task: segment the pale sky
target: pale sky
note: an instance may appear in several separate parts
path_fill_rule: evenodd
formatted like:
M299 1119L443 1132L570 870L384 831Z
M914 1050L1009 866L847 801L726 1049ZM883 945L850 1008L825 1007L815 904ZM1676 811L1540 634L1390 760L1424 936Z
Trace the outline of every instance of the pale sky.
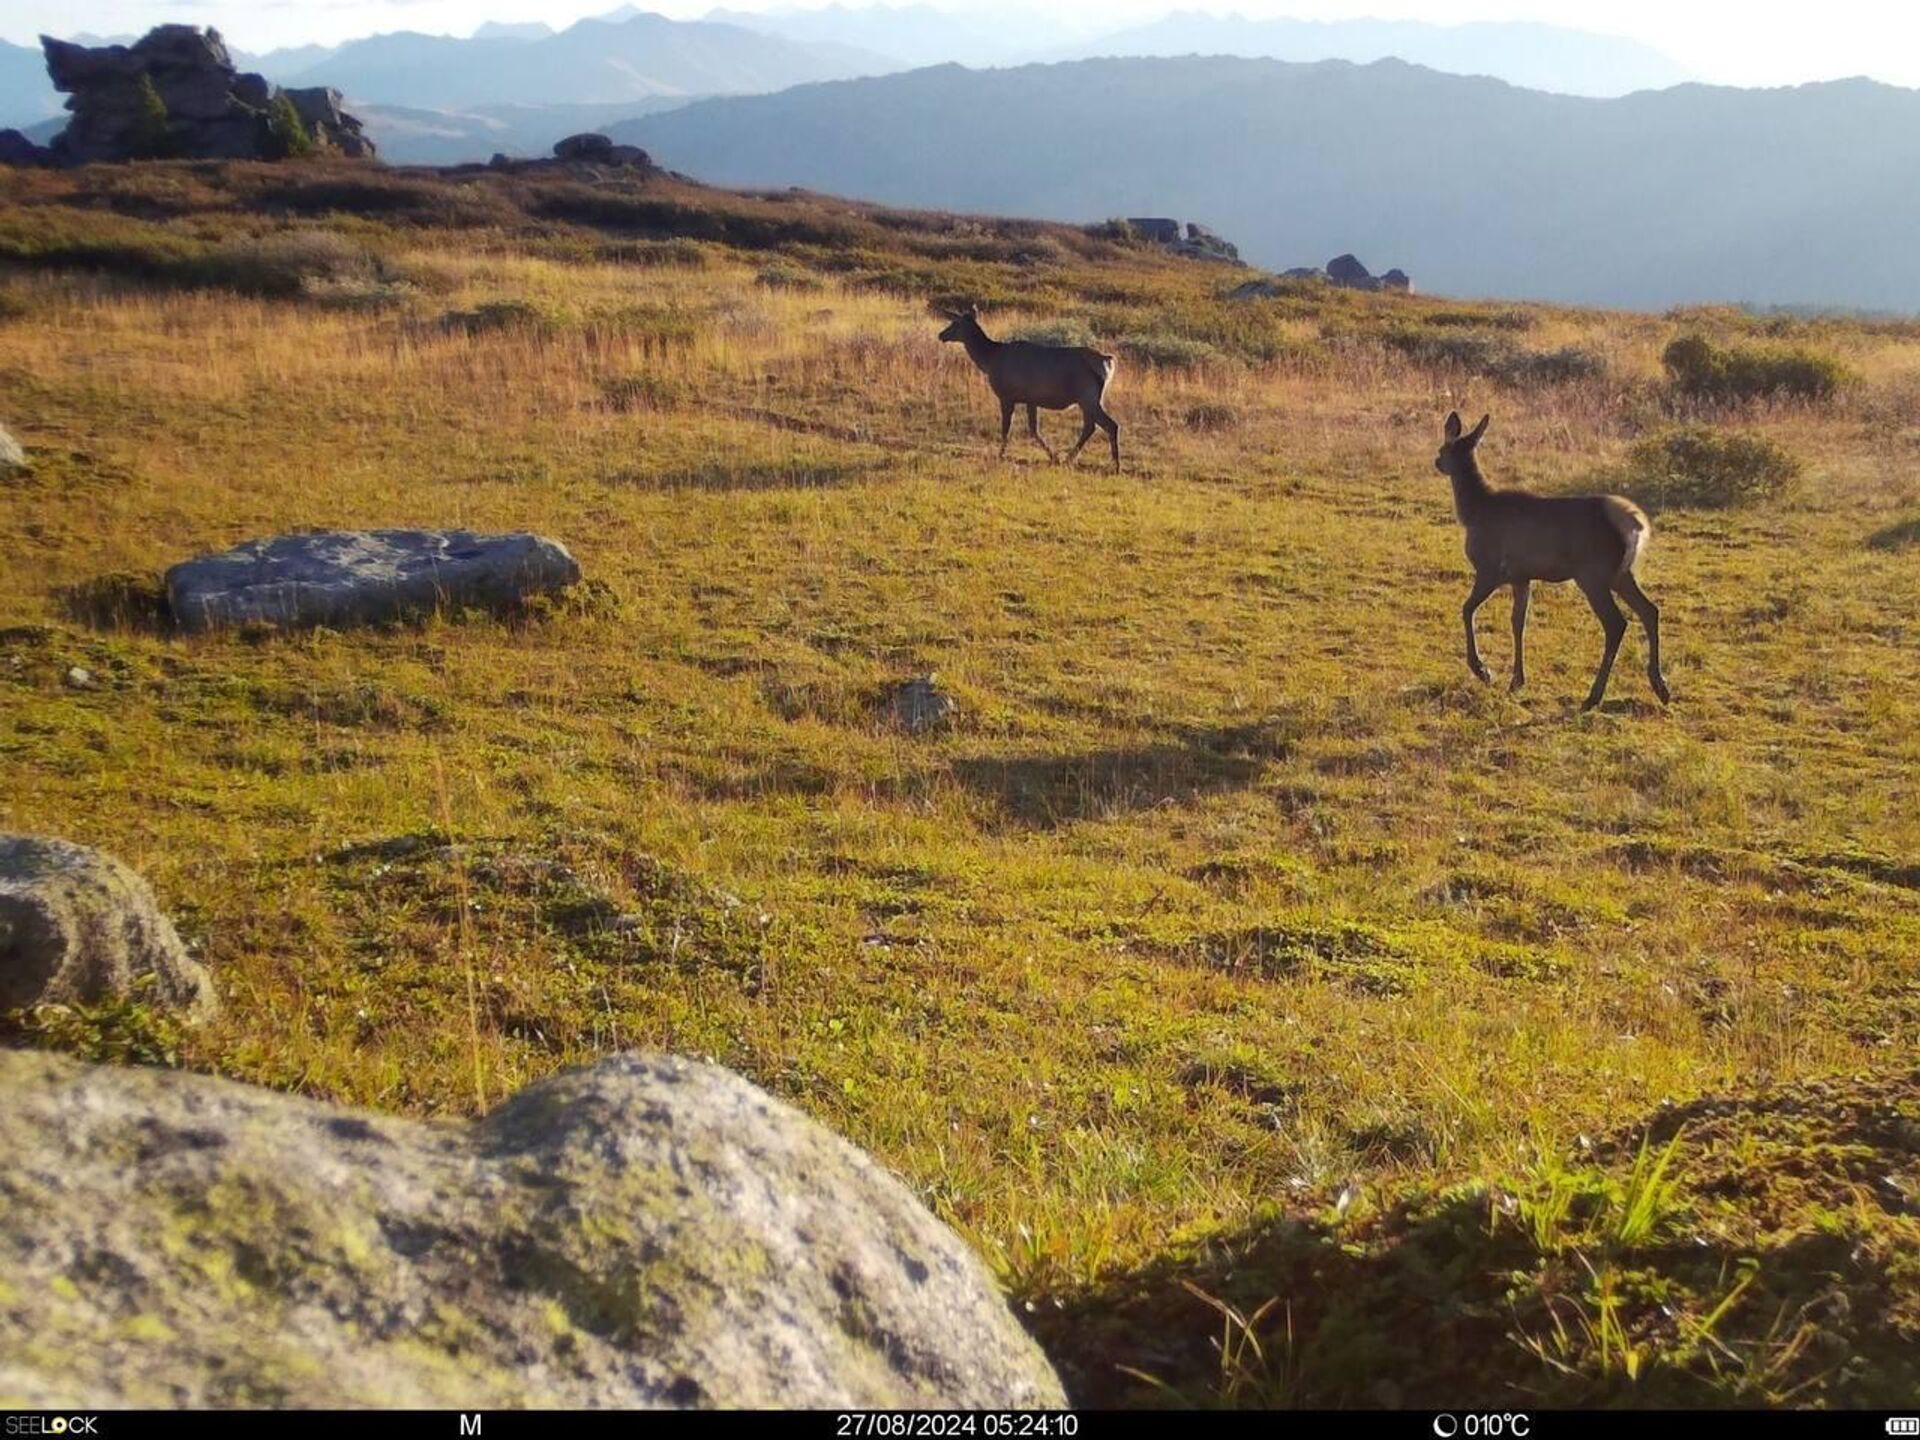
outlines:
M1777 85L1863 74L1902 85L1920 86L1920 5L1907 0L1725 0L1292 0L1163 0L1051 0L1046 9L1085 34L1099 34L1178 8L1325 20L1369 16L1451 23L1473 20L1536 20L1631 36L1667 53L1705 81L1744 85ZM331 42L395 29L467 35L482 21L544 20L558 27L614 7L614 0L254 0L0 0L0 38L31 45L39 33L136 33L166 20L217 26L232 45L252 52L309 41ZM1007 0L938 0L936 8L977 16L1003 34L1019 24L1020 7ZM720 2L737 9L797 8L764 0L658 0L647 7L680 19L696 18Z

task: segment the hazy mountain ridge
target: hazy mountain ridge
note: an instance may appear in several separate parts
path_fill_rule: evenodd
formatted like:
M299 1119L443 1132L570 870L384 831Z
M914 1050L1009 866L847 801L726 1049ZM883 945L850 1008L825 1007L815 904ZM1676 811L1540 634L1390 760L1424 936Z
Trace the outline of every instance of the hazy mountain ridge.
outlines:
M1263 19L1184 10L1038 59L1206 55L1224 55L1306 62L1338 58L1362 64L1389 57L1454 74L1490 76L1529 88L1575 95L1609 97L1684 83L1694 78L1681 64L1634 39L1535 22L1475 22L1448 26L1417 21L1362 19L1342 21Z
M657 15L641 14L618 20L588 19L546 38L493 35L465 39L401 32L350 42L297 75L301 83L333 85L355 100L420 108L457 108L506 104L618 103L662 95L720 94L771 91L797 84L869 74L900 68L895 60L842 47L807 45L734 26L668 20Z
M1388 61L1367 65L1194 58L1099 60L987 72L953 66L697 104L614 128L667 165L721 184L810 187L894 203L1090 221L1121 214L1166 214L1213 224L1255 262L1277 267L1320 262L1343 251L1408 268L1422 287L1453 293L1522 296L1640 307L1713 299L1920 309L1920 272L1910 261L1920 230L1920 197L1907 181L1920 159L1920 93L1861 80L1752 91L1690 85L1606 101L1553 95ZM933 155L978 157L979 163L935 163Z

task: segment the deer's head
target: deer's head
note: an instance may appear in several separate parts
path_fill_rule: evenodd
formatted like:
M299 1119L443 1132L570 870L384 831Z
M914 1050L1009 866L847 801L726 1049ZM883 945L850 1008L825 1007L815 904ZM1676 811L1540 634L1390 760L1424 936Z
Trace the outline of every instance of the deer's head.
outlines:
M1435 469L1450 477L1462 472L1471 464L1475 448L1488 429L1491 415L1484 416L1472 430L1463 434L1462 423L1457 411L1449 414L1445 423L1443 443L1435 459Z
M964 342L979 330L976 307L970 306L963 311L941 311L950 322L938 337L941 342Z

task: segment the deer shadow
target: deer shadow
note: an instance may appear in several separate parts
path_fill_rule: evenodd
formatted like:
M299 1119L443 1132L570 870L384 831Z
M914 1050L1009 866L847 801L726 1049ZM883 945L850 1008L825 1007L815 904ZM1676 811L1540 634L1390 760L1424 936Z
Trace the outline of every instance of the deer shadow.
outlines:
M1292 752L1293 738L1266 724L1215 728L1183 728L1161 741L1130 747L1117 747L1074 754L1013 757L982 756L957 760L948 771L961 786L993 802L1007 822L1019 828L1050 829L1078 821L1107 819L1164 805L1186 804L1200 796L1252 785L1268 761L1283 758Z
M1869 537L1867 543L1870 548L1883 551L1896 551L1920 544L1920 517L1881 528Z

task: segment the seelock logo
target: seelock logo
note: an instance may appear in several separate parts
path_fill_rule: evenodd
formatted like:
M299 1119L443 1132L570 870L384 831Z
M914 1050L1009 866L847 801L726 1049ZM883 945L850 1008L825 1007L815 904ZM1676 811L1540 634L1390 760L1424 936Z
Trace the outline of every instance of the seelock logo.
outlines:
M96 1436L100 1434L97 1415L66 1415L17 1414L6 1416L0 1428L7 1437Z

